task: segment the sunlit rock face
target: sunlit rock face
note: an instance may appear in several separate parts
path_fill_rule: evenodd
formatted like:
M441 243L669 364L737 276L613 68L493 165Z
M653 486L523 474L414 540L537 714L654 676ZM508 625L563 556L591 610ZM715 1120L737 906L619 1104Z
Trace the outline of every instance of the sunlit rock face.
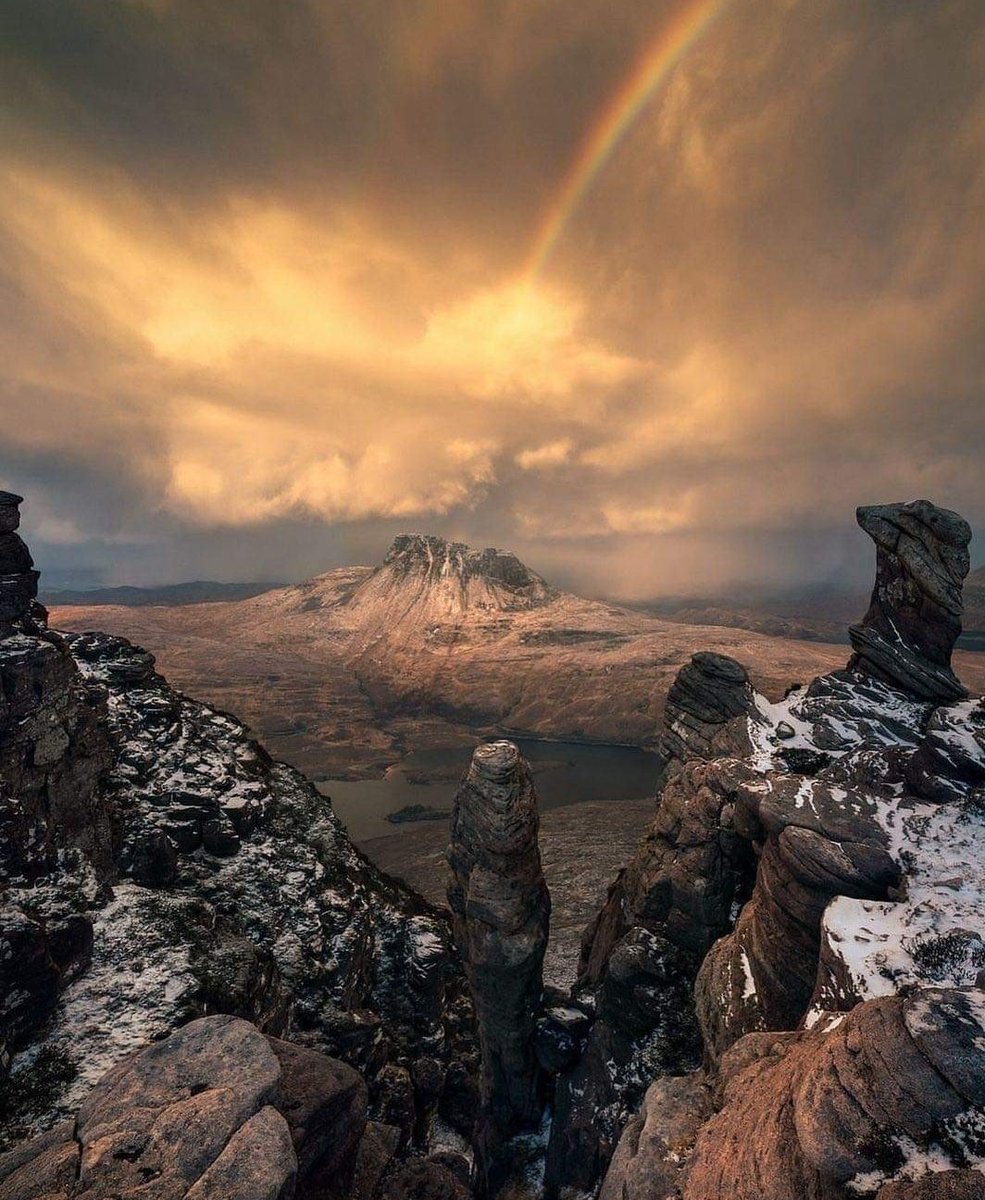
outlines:
M478 747L455 799L448 856L451 868L448 897L476 1011L481 1053L480 1116L476 1139L484 1187L493 1193L510 1168L503 1157L506 1140L520 1130L536 1128L540 1121L539 1070L534 1041L543 988L542 967L548 939L550 903L539 855L537 801L530 770L512 742L500 741Z
M701 1131L684 1194L687 1200L717 1200L721 1197L797 1200L810 1196L873 1196L897 1174L923 1175L934 1168L980 1161L980 1138L985 1125L985 1044L981 1037L985 1008L985 994L973 987L952 990L923 988L907 996L888 996L859 1006L828 1031L796 1033L779 1042L763 1033L738 1044L732 1059L723 1063L720 1085L724 1090L724 1107ZM947 1147L938 1156L921 1148L936 1142ZM966 1194L985 1195L985 1178L977 1172L977 1191Z
M855 656L850 664L916 696L938 702L958 699L967 694L951 669L952 649L961 632L962 584L969 571L971 527L957 514L920 499L911 503L863 507L857 510L858 523L877 546L876 578L869 609L861 622L849 629Z
M379 582L418 580L424 588L440 590L451 604L456 601L464 609L471 604L501 609L531 607L549 601L557 594L543 579L532 571L513 553L493 548L475 550L463 543L447 541L441 537L404 533L394 540L377 575Z
M263 1034L250 1023L225 1015L193 1021L181 1030L122 1061L96 1084L73 1119L0 1160L0 1192L5 1198L46 1196L53 1200L84 1197L88 1200L134 1200L152 1195L207 1200L223 1197L263 1200L347 1195L353 1183L367 1127L367 1087L357 1073L342 1063Z

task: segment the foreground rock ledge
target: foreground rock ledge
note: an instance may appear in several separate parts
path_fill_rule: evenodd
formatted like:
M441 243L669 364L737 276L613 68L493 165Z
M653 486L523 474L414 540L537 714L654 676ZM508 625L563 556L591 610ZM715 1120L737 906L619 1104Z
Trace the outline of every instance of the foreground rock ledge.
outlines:
M73 1120L0 1158L0 1197L4 1200L135 1200L159 1196L182 1200L283 1200L348 1194L366 1127L367 1088L355 1070L320 1054L264 1036L250 1023L227 1015L200 1019L117 1065L98 1083Z

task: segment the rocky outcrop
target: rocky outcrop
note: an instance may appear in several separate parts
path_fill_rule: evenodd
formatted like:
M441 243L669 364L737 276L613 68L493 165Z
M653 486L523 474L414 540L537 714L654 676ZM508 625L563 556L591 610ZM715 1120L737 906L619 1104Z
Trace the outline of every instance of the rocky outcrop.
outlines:
M938 702L952 701L967 695L951 668L951 653L961 629L962 583L969 570L970 526L957 514L923 500L908 503L863 507L857 510L857 521L877 546L876 579L869 608L863 620L849 630L855 654L851 664L915 696Z
M660 786L655 817L629 864L614 883L599 915L584 933L578 980L592 985L599 982L616 943L633 925L664 932L685 951L701 956L729 926L731 908L751 870L748 851L731 827L736 788L753 773L736 757L748 751L749 743L734 718L755 711L755 697L744 668L734 660L719 654L699 653L679 672L669 692L660 741L668 765Z
M556 1080L554 1113L546 1159L544 1190L547 1197L576 1193L591 1193L605 1170L626 1121L640 1103L649 1083L659 1075L687 1070L697 1062L699 1043L690 1003L694 961L665 937L636 926L620 940L610 957L597 1000L597 1015L580 1060Z
M639 1112L626 1124L599 1193L599 1200L665 1200L678 1195L699 1130L712 1114L714 1109L712 1090L704 1077L697 1073L691 1075L661 1077L649 1087Z
M658 802L656 814L634 857L613 885L598 918L587 931L583 942L579 976L582 983L595 984L601 980L614 947L630 928L637 926L663 933L697 961L730 926L733 902L745 898L752 866L748 847L734 829L733 816L737 789L753 772L734 758L707 760L696 759L685 764L667 780Z
M754 709L754 695L742 666L720 655L697 655L679 674L672 688L661 739L670 763L651 825L633 858L611 887L606 901L583 939L578 985L583 994L599 991L599 1014L580 1062L557 1080L556 1112L546 1166L549 1196L568 1188L589 1191L605 1170L627 1116L635 1110L655 1073L687 1071L697 1060L700 1046L691 999L692 984L704 954L733 924L735 906L747 898L755 868L749 843L735 831L734 814L737 790L756 773L736 755L750 748L749 737L733 725L735 718Z
M535 1050L536 1025L543 989L542 968L548 937L550 900L542 872L537 841L538 819L536 796L530 771L514 744L501 741L479 746L455 799L448 856L451 869L448 897L475 1007L481 1055L480 1112L475 1139L483 1188L493 1195L508 1171L504 1148L512 1135L538 1126L541 1114L540 1073Z
M413 581L425 589L435 589L446 597L451 606L467 607L476 603L504 609L533 607L545 603L556 594L543 579L532 571L513 553L493 548L477 551L463 543L449 542L439 537L405 533L395 538L376 576L370 578L377 583L387 578L405 583ZM352 601L358 605L360 596L357 592Z
M265 1037L246 1021L220 1016L197 1021L118 1064L96 1085L71 1121L0 1159L0 1198L22 1200L43 1195L50 1200L128 1200L152 1196L191 1200L281 1200L348 1196L353 1180L359 1147L366 1127L367 1088L353 1069L313 1052Z
M754 1035L737 1045L733 1061L725 1060L722 1068L723 1108L701 1131L683 1195L685 1200L718 1200L725 1195L740 1200L801 1200L806 1197L893 1196L893 1190L879 1191L888 1182L924 1175L928 1169L963 1168L980 1159L985 1122L985 1057L983 993L976 989L945 990L925 989L906 996L890 996L861 1005L829 1031L789 1035L779 1043L768 1035ZM976 1172L978 1190L967 1194L983 1195L985 1179Z
M0 1041L10 1052L25 1044L53 1010L63 989L88 965L93 939L90 911L98 902L112 869L117 813L102 785L112 761L112 748L105 729L106 695L84 681L64 640L44 628L44 610L32 603L37 577L28 551L18 534L20 496L0 492Z
M42 611L32 610L0 638L0 869L0 1030L13 1057L0 1117L0 1137L21 1136L71 1112L104 1071L135 1048L201 1016L226 1012L352 1064L366 1074L377 1113L402 1105L409 1110L408 1151L424 1149L435 1113L465 1134L474 1120L474 1097L465 1085L476 1058L470 1002L446 915L370 865L353 847L327 799L295 771L271 760L237 719L176 693L156 671L153 656L123 640L93 633L61 637L45 628Z
M827 905L836 895L882 900L900 883L900 868L889 852L889 837L875 818L876 798L869 789L849 788L825 779L787 775L748 782L737 791L735 825L758 847L758 869L753 896L743 908L734 933L718 941L705 958L696 982L695 998L707 1055L713 1060L746 1032L795 1028L806 1014L814 991L820 951L822 918Z
M29 550L17 532L20 522L19 507L24 498L10 492L0 491L0 637L4 635L4 630L14 622L28 616L37 595L39 572L35 569Z
M605 981L617 956L620 930L649 911L649 926L679 940L688 926L700 941L709 927L698 903L718 895L706 850L724 831L753 855L755 878L737 921L706 953L694 987L704 1049L704 1068L685 1079L659 1078L624 1132L601 1191L606 1200L677 1196L687 1200L774 1200L984 1196L985 1095L980 1086L985 1007L980 985L985 946L978 931L985 902L981 881L985 838L980 792L985 778L985 710L948 679L951 647L958 631L969 531L960 518L923 503L860 511L860 522L880 545L876 589L850 664L771 704L761 697L701 745L695 741L669 773L652 831L615 888L586 945L584 982ZM704 816L697 836L666 820L672 810ZM701 791L711 785L728 794L716 807ZM695 1097L720 1111L706 1120Z
M120 639L81 634L69 640L76 662L89 684L102 686L110 701L105 731L114 750L103 791L120 815L114 901L93 907L93 968L64 996L59 1013L43 1042L79 1063L81 1074L66 1102L125 1050L205 1012L230 1011L275 1032L290 1018L294 1040L352 1063L373 1081L390 1062L407 1068L421 1055L438 1059L443 1074L451 1060L472 1061L471 1011L446 917L399 883L379 873L353 848L327 800L291 768L272 762L237 720L179 695L155 671L152 657ZM85 1022L87 1039L76 1036L77 1013L92 1005L129 1010L130 1023ZM127 942L135 940L152 953L145 973L127 971ZM467 1131L473 1114L460 1108L461 1093L452 1087L446 1115ZM386 1075L373 1093L384 1103Z
M714 739L723 726L735 717L751 711L754 704L754 695L745 666L727 656L709 652L698 652L678 673L668 693L661 738L661 749L669 759L681 763L694 756L709 757Z

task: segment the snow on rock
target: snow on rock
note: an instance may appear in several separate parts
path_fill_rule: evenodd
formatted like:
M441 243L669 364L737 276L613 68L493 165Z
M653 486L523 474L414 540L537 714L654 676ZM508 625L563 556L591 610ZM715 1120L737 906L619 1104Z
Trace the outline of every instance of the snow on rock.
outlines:
M40 1056L65 1068L46 1108L30 1118L40 1128L71 1108L88 1085L120 1056L194 1017L214 1012L231 1012L357 1066L372 1076L389 1061L409 1066L421 1054L436 1059L441 1071L454 1058L467 1064L474 1053L469 1003L444 914L375 868L353 847L327 799L293 769L272 761L236 718L176 693L154 670L154 657L124 641L97 633L67 638L86 686L105 690L105 727L114 754L102 787L117 815L117 877L111 894L82 872L74 885L53 873L24 894L37 910L50 895L64 908L68 895L78 895L92 927L91 964L65 989L40 1035L27 1044L14 1069L30 1070ZM449 1118L468 1127L469 1113L454 1110Z
M875 818L888 835L891 853L904 870L899 898L878 903L839 896L827 907L822 922L821 970L809 1022L826 1009L846 1009L861 1001L926 982L950 986L972 985L985 965L985 809L974 794L963 803L944 805L923 804L901 797L879 803Z
M15 1079L35 1066L41 1053L55 1054L72 1064L74 1079L61 1095L50 1117L63 1117L74 1111L100 1077L122 1057L167 1034L194 1013L193 1001L199 986L191 968L189 947L174 943L161 910L169 901L134 884L123 884L116 888L114 898L94 916L92 957L88 969L64 991L44 1037L13 1059L11 1075Z

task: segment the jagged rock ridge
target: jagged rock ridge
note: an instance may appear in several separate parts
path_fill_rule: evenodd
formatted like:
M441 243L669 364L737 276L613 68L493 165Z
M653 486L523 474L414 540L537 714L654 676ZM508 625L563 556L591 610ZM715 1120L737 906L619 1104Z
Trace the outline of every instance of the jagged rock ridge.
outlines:
M293 769L273 761L235 718L178 694L156 671L153 656L123 640L100 634L61 636L47 629L36 605L0 630L0 815L5 833L0 928L0 1032L10 1068L3 1113L6 1136L43 1126L73 1109L106 1068L134 1049L201 1015L225 1011L359 1067L369 1081L374 1112L400 1114L400 1149L421 1143L435 1114L468 1133L475 1103L471 1010L446 915L377 870L354 849L326 799Z
M436 536L403 534L395 539L374 577L378 579L387 576L403 581L420 578L428 588L439 588L451 596L456 596L462 608L475 604L501 608L527 607L546 602L557 592L510 552L492 548L477 551L463 543L451 542ZM351 602L358 603L358 591Z
M750 708L671 763L654 824L586 939L582 986L603 986L624 944L645 928L692 950L704 944L693 997L704 1044L704 1068L684 1078L654 1080L638 1115L627 1126L601 1189L605 1200L646 1200L667 1195L693 1200L775 1200L922 1197L926 1200L985 1195L985 1094L980 1085L985 1026L982 865L985 858L985 710L950 679L950 650L960 628L960 583L967 568L967 526L954 515L924 501L860 511L860 523L878 542L877 582L871 611L853 634L857 654L847 668L795 689L779 704L755 694ZM558 1183L580 1186L591 1151L603 1160L612 1147L591 1139L568 1158ZM598 1075L618 1091L628 1089L623 1073L610 1061Z

